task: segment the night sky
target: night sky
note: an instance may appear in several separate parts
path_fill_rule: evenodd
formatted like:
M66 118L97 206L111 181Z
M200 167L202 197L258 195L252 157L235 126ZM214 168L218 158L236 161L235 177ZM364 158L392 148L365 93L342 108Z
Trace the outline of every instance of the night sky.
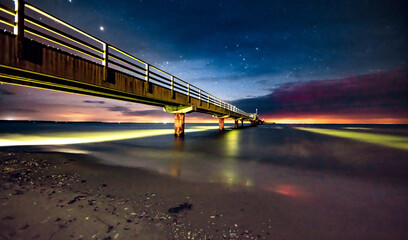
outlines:
M391 0L375 1L213 1L186 1L142 0L138 1L76 0L33 0L28 2L105 41L124 50L209 92L222 99L227 100L248 112L260 111L260 116L270 121L285 122L401 123L408 123L408 14L408 4L404 1ZM0 84L1 119L129 121L172 121L173 116L162 112L159 108L104 99L25 88ZM204 115L195 114L187 116L187 120L211 119Z

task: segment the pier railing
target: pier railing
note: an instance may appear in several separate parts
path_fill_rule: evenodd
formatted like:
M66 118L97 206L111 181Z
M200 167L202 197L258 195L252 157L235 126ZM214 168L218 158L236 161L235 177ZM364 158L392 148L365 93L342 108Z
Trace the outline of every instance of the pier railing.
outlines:
M24 1L18 0L14 0L14 9L5 5L0 4L0 28L15 34L19 38L23 39L25 37L91 61L97 64L103 65L106 69L110 68L123 72L143 81L149 82L198 100L249 117L249 114L234 106L187 82L148 63L104 41L85 32L42 10Z

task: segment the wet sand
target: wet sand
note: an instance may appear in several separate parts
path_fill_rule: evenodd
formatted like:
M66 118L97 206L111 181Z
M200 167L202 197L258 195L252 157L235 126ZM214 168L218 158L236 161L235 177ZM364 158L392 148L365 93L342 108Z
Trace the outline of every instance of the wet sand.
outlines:
M391 212L388 208L365 209L360 207L365 203L350 203L341 198L337 201L328 200L323 198L297 198L287 194L281 194L252 187L211 183L192 183L140 169L103 165L98 163L88 156L56 153L31 153L2 151L0 155L0 239L404 239L408 238L405 194Z

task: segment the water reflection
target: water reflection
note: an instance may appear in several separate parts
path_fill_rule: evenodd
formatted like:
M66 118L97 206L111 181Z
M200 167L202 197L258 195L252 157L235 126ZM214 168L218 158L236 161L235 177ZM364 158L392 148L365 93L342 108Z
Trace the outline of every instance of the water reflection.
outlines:
M175 178L180 178L181 172L181 165L180 160L176 159L172 161L171 166L170 175Z
M310 132L338 137L350 139L384 146L399 149L408 150L408 137L396 136L384 134L372 133L349 131L330 129L314 128L305 128L299 127L295 129L297 129Z
M74 154L90 154L90 152L89 151L72 148L58 147L51 147L47 149L49 150L47 151L54 152L58 152Z
M373 128L361 127L343 127L343 129L350 130L370 130Z
M174 137L174 152L172 160L171 158L170 174L171 176L176 178L180 178L181 174L181 170L182 168L181 164L181 160L180 160L182 157L184 149L184 137Z
M225 141L224 139L225 147L225 155L233 158L239 156L240 144L242 142L240 138L240 135L242 131L238 130L230 130L225 133Z
M79 144L101 142L116 141L121 140L143 138L167 135L174 135L174 129L146 129L144 130L135 130L113 131L93 131L77 132L73 131L67 132L40 133L30 134L0 134L0 147L12 146L53 145ZM196 126L185 130L186 133L193 133L207 131L214 129L214 127L208 126Z
M185 139L175 138L171 135L127 140L119 142L110 142L87 145L73 145L69 148L76 148L90 152L106 164L119 165L131 167L140 167L159 172L182 180L224 183L230 185L253 186L280 194L298 198L316 195L316 189L327 183L319 180L330 178L331 171L343 171L374 175L378 173L387 175L404 176L408 171L408 164L398 163L401 159L407 159L398 152L392 152L381 149L386 157L387 161L381 161L381 153L379 148L376 152L364 145L350 144L347 139L339 141L323 138L321 134L311 135L304 132L283 127L278 130L267 127L263 127L232 130L228 130L221 134L216 129L187 135ZM317 185L309 184L314 181ZM326 131L325 128L318 131Z
M301 189L301 187L290 184L277 184L277 185L265 187L265 190L272 192L295 198L305 198L309 196Z

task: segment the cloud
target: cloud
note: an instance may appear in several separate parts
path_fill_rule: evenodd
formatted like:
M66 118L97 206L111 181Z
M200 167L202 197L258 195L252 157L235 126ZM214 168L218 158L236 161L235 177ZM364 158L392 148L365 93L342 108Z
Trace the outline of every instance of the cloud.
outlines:
M129 108L121 106L112 106L114 107L110 107L106 108L109 110L107 111L118 112L126 112L131 111Z
M133 110L127 107L119 106L114 106L112 107L108 107L107 109L108 111L117 112L121 112L123 116L152 116L165 117L170 115L162 110Z
M295 116L300 114L317 115L337 114L350 115L374 115L388 117L408 117L408 69L406 66L396 70L374 74L357 76L341 79L314 81L308 82L283 84L276 88L270 90L270 94L260 97L237 100L232 103L245 111L254 112L257 108L262 115L286 117L284 116Z
M101 104L105 104L105 101L97 101L87 100L82 101L85 103L90 103Z
M32 109L14 108L11 108L6 110L8 111L6 112L13 113L35 113L39 111Z
M15 93L9 91L4 89L0 89L0 98L2 96L6 96L15 95Z

